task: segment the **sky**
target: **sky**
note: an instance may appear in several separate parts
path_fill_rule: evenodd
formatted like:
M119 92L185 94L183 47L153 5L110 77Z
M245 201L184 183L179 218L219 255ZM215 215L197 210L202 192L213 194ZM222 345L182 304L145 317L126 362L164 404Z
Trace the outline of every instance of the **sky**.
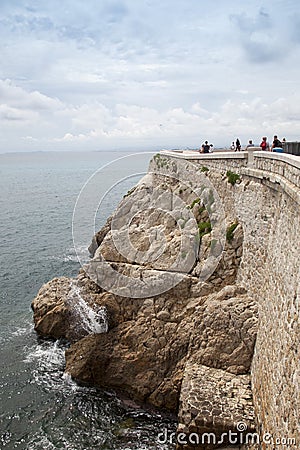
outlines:
M9 152L54 150L155 150L163 148L198 148L206 138L217 147L229 146L238 136L244 146L250 138L258 145L265 134L271 142L274 134L289 140L300 140L300 0L205 0L0 0L0 153Z

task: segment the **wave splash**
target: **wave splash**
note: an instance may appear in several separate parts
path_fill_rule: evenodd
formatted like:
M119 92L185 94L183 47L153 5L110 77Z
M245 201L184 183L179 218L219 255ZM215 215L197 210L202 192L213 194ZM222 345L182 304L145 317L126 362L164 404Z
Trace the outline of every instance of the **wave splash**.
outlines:
M108 332L108 326L107 311L105 307L94 304L93 307L89 306L82 296L81 294L81 290L76 281L71 281L70 286L71 288L68 295L67 300L68 304L71 308L74 315L83 330L88 334L94 333L99 334Z

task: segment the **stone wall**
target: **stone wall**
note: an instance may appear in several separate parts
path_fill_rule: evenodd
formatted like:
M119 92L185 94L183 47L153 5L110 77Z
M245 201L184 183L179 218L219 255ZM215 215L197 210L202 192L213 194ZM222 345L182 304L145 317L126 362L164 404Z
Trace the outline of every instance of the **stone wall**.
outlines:
M238 155L231 153L226 154L196 155L191 153L171 154L164 152L164 156L171 159L191 158L196 166L208 168L207 175L213 184L223 203L227 218L236 219L242 224L244 235L243 254L237 277L237 283L245 287L248 293L259 305L259 328L252 367L252 388L258 428L260 433L262 449L300 449L299 413L300 409L299 325L300 267L300 248L298 232L300 228L300 162L298 157L288 155L254 152L253 163L248 165L247 152ZM229 184L226 175L228 169L240 175L241 179L234 185Z

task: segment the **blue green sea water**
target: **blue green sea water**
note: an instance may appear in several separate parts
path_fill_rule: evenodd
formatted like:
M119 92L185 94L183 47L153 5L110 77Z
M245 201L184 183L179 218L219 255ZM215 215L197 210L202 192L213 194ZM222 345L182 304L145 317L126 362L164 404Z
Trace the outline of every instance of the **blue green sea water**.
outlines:
M172 419L158 412L135 406L130 406L112 392L76 385L64 371L64 353L67 343L48 341L39 339L33 329L31 303L42 284L57 276L76 276L80 267L72 238L72 219L75 204L83 186L98 169L98 188L91 191L99 200L99 207L95 215L95 230L100 228L123 196L141 177L141 173L146 171L151 155L147 153L141 153L133 157L123 152L37 152L29 153L0 154L0 331L0 449L60 449L83 450L94 449L121 450L172 449L172 444L158 444L157 435L160 430L175 428ZM90 204L87 200L81 208L82 221L76 224L77 231L84 236L82 252L86 253L85 242L92 238L91 229L85 222ZM121 181L109 188L113 180ZM77 246L77 254L81 249Z

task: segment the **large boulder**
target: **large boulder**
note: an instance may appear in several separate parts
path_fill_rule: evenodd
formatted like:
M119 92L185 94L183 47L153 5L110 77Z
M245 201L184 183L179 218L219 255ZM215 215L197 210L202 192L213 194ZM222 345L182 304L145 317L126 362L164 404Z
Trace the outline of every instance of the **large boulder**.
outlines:
M40 335L44 337L49 337L57 339L66 337L69 325L68 316L68 312L65 301L67 299L71 286L71 279L64 277L59 278L55 278L41 287L31 306L33 310L34 314L35 331Z
M258 316L257 305L252 299L248 297L244 290L235 286L226 286L220 292L210 295L207 299L204 304L199 307L194 317L194 330L189 349L191 359L199 364L218 369L222 369L235 374L245 374L250 372L250 367L254 350L258 326Z
M141 400L176 411L178 407L180 389L187 362L223 370L236 375L249 374L257 328L257 311L254 303L247 296L244 290L235 286L227 286L220 291L205 297L192 298L181 295L187 292L184 288L173 289L172 294L140 300L132 304L131 313L127 310L127 319L111 329L105 334L95 334L82 339L70 347L66 354L66 369L75 379L87 383L124 390L130 395Z
M95 303L95 296L99 295L100 289L94 282L88 282L90 289L83 289L81 285L80 280L76 280L64 277L54 279L42 286L36 297L31 304L34 313L35 331L41 336L48 338L60 339L64 338L72 342L76 341L92 333L101 333L107 331L109 324L109 316L108 311L111 311L111 305L107 301L107 308L103 306L103 302Z
M127 305L127 318L104 334L97 334L91 335L74 343L66 353L66 371L79 381L104 387L110 387L124 391L131 396L143 402L147 401L156 406L167 408L173 411L177 411L182 375L192 329L190 324L195 310L201 303L202 299L190 299L186 297L186 286L178 286L177 291L173 290L173 295L168 295L145 299L138 299L133 303Z

